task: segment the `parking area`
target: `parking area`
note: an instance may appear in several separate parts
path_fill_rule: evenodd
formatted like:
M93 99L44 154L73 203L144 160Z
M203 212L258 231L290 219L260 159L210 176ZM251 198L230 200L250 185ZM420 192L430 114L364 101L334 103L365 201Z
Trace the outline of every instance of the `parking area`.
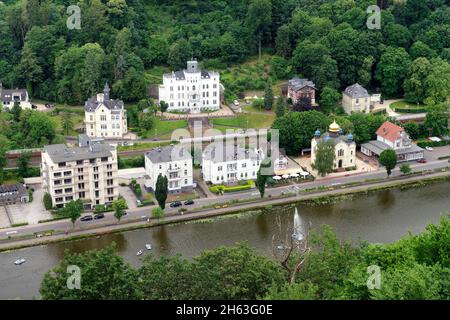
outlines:
M124 197L125 201L127 202L128 206L129 209L133 209L137 208L137 199L130 187L126 186L119 186L119 194Z
M43 192L42 188L38 185L34 185L30 186L35 190L33 194L33 201L29 203L19 203L6 206L13 224L25 223L32 224L37 224L41 220L50 219L52 214L45 210L42 199L43 199Z
M441 147L433 147L433 150L431 151L425 150L424 155L426 160L429 161L434 161L439 160L440 157L450 156L450 146L443 146Z

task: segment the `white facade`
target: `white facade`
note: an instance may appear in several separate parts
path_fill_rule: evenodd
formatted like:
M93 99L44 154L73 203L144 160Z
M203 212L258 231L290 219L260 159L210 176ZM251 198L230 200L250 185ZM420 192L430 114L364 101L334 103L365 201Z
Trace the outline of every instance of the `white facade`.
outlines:
M114 100L109 98L109 89L107 83L105 86L104 92L90 98L85 104L85 116L86 134L90 137L117 138L121 138L128 132L127 127L127 117L125 108L123 102L120 100Z
M191 154L184 148L177 146L171 146L167 147L154 149L145 154L145 169L146 173L145 182L145 187L154 191L156 190L156 184L159 174L168 178L168 187L169 193L187 192L192 190L194 186L193 177L193 163Z
M29 98L28 93L26 89L4 89L0 82L0 106L6 109L11 110L15 103L18 103L22 109L31 109L32 107Z
M165 101L168 105L168 111L174 111L196 113L208 110L218 110L220 107L220 74L216 72L212 72L205 70L199 70L197 61L193 60L187 62L187 69L166 74L163 75L163 84L159 86L159 101Z
M226 149L222 147L217 147L211 144L204 152L202 156L202 173L204 181L214 184L232 183L241 180L255 180L262 160L265 158L262 149L248 150L238 147L227 154Z
M87 208L97 205L107 204L117 199L119 195L118 184L118 173L117 154L114 147L96 142L95 143L72 148L69 148L62 144L45 146L41 155L42 159L41 166L41 175L43 183L43 189L51 195L54 207L63 207L69 202L73 200L81 199Z

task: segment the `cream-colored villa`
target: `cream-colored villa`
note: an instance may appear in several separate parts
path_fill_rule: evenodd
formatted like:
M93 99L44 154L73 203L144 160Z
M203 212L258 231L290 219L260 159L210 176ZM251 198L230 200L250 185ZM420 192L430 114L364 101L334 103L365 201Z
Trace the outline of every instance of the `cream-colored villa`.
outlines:
M335 148L335 153L336 155L334 163L334 169L348 168L356 166L356 144L353 139L353 134L343 135L342 130L338 124L334 121L329 127L328 132L322 134L319 129L315 133L314 137L311 142L311 164L314 164L316 159L316 149L318 144L322 141L333 141Z

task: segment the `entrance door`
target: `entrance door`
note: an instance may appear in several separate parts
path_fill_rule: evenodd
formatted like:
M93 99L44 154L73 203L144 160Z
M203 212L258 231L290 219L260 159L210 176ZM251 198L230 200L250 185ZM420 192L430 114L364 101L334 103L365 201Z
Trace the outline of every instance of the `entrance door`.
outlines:
M342 162L343 164L342 160L339 160L338 165L339 168L342 168Z

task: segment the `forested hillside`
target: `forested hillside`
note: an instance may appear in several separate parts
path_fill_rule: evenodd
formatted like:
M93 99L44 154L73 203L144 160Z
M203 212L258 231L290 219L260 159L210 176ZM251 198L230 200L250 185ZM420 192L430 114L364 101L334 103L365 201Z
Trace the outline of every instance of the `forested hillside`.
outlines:
M32 97L80 105L87 97L101 90L105 81L110 83L114 95L128 101L137 101L145 95L146 80L145 72L155 66L167 66L170 70L183 67L186 59L196 56L206 67L221 69L240 63L257 54L260 42L264 52L275 55L271 58L272 67L270 77L283 80L294 73L314 80L320 92L326 86L340 89L356 82L375 90L379 87L386 96L398 96L405 92L411 100L437 102L444 100L449 89L450 29L450 11L447 0L383 0L381 28L370 30L366 25L368 6L375 4L375 0L171 0L83 0L76 2L81 10L81 29L68 29L66 23L68 18L67 7L76 3L68 0L4 0L0 7L0 77L5 87L27 87ZM406 78L412 78L408 85L404 84ZM432 79L424 79L432 73Z

